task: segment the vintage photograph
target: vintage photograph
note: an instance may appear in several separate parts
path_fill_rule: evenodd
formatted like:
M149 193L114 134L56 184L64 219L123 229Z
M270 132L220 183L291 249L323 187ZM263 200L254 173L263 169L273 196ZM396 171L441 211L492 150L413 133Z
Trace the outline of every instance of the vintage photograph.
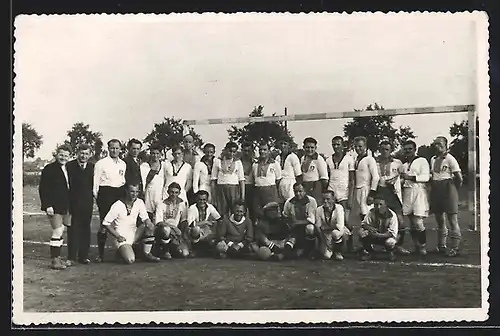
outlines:
M14 44L13 263L13 322L19 325L53 323L264 323L482 321L488 318L489 138L488 18L485 13L232 14L104 15L23 15L15 18Z

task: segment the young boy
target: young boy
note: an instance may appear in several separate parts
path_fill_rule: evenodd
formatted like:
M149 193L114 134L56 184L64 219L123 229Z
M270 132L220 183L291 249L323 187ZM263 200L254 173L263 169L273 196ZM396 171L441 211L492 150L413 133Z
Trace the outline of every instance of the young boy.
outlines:
M315 224L319 238L319 251L324 259L331 259L333 254L335 260L342 261L343 257L341 252L343 237L346 233L345 227L344 210L343 206L337 203L334 192L330 190L323 191L323 205L318 207L316 213L316 220Z
M152 255L151 251L153 239L153 225L149 218L143 201L138 198L140 191L140 185L137 183L128 185L126 187L125 197L115 202L111 207L104 219L102 224L107 230L116 240L116 244L118 256L127 264L131 264L135 262L135 253L133 247L143 237L144 254L145 260L157 262L160 259ZM142 223L138 228L137 223L138 216L141 219Z
M317 205L315 198L306 194L304 187L301 183L296 183L294 186L294 197L293 197L285 202L283 210L283 215L290 224L291 228L291 237L286 247L288 249L290 249L294 252L288 252L286 253L293 257L300 257L305 255L313 259L316 240L316 233L315 225Z
M315 198L317 204L321 204L322 200L322 191L328 186L328 176L326 163L322 156L317 153L317 142L315 138L309 137L303 140L304 155L301 159L302 181L303 179L302 185L307 194Z
M215 205L219 212L223 216L230 215L232 206L236 200L240 199L245 200L245 178L241 161L235 158L239 146L233 142L228 142L223 151L220 159L215 159L211 176L213 195L215 195Z
M440 136L435 139L434 145L437 155L431 158L431 181L430 210L435 216L438 226L438 242L437 251L451 257L457 256L459 252L459 246L461 239L461 232L458 220L458 191L462 184L463 179L458 161L448 152L447 138ZM445 213L450 227L450 249L447 251L446 242L448 234L448 229L445 219Z
M157 239L155 250L155 254L160 256L163 259L170 259L173 257L189 257L189 250L182 233L187 227L187 211L186 202L179 197L181 191L181 187L177 182L172 182L167 188L168 197L156 206L155 219L156 222L155 235Z
M204 190L199 190L196 194L196 203L190 206L188 210L188 228L185 236L191 251L192 256L196 255L200 252L212 251L215 244L216 229L219 224L221 217L219 213L212 204L208 203L208 192Z
M255 236L258 249L257 252L257 257L262 260L268 260L279 261L284 259L287 257L286 252L290 252L293 247L293 242L289 242L291 235L291 228L286 219L281 216L279 203L275 202L270 202L263 207L263 216L258 219L256 223ZM284 248L288 245L289 249Z
M397 258L394 253L394 248L397 242L398 226L398 220L396 214L388 208L386 202L381 195L375 195L374 198L373 208L368 213L363 220L359 232L360 239L364 248L361 252L361 261L371 260L373 249L372 245L379 245L384 246L388 254L389 260L393 261Z
M225 217L217 228L217 238L216 251L219 258L225 258L227 257L238 258L250 253L254 250L252 242L254 238L253 225L250 219L246 218L245 215L247 211L245 203L241 200L234 202L232 213L229 217Z
M254 185L253 213L257 219L258 218L263 215L262 208L265 205L270 202L279 202L279 197L277 185L281 179L281 169L278 162L271 158L270 155L269 145L266 143L261 143L259 146L259 158L257 162L253 164L251 173L250 180Z

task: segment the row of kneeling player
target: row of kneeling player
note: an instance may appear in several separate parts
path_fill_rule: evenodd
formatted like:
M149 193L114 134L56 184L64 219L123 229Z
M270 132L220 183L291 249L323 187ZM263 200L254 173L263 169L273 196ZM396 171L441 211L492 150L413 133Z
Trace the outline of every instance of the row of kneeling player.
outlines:
M314 198L306 194L302 185L298 183L294 186L295 196L286 201L281 212L279 203L271 202L263 206L263 215L253 223L247 216L247 207L243 201L234 202L232 215L221 217L215 207L207 202L208 195L204 190L197 193L197 202L189 207L178 196L181 187L173 182L168 188L168 196L157 209L153 221L148 215L143 202L138 196L140 186L127 184L125 198L114 203L103 222L108 231L116 239L117 257L126 263L133 263L137 254L145 260L154 262L175 257L185 258L200 255L209 255L221 258L255 257L262 260L273 260L294 259L302 257L343 260L342 249L344 237L354 234L344 224L344 208L335 202L335 194L331 191L324 191L323 198L324 204L318 207ZM362 222L358 233L362 246L360 253L362 260L369 260L374 244L383 246L390 260L396 259L394 252L398 237L398 219L395 213L387 207L386 202L380 193L374 196L374 205Z

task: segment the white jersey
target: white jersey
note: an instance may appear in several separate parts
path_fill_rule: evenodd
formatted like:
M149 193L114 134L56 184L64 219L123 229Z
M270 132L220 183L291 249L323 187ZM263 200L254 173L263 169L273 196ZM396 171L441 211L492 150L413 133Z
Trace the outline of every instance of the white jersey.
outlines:
M398 159L392 158L388 164L381 164L379 160L377 160L377 166L379 174L380 180L378 185L381 187L385 187L389 185L389 184L394 186L394 189L400 201L402 201L401 183L400 174L402 170L403 163Z
M110 157L106 157L97 161L94 167L94 176L93 193L96 198L100 186L119 187L123 186L125 183L125 179L126 163L122 160L118 158L114 159Z
M155 224L162 222L176 226L180 223L187 220L187 209L186 202L182 201L172 202L166 200L156 205L155 220Z
M102 224L106 227L112 225L119 235L125 237L126 241L125 243L132 245L134 241L135 234L137 229L137 220L138 216L142 221L149 219L144 202L140 199L136 199L131 208L130 213L128 213L125 203L123 201L119 200L114 203L105 217Z
M207 165L203 162L200 161L195 164L193 171L193 184L192 189L194 193L196 193L200 190L204 190L205 191L210 192L210 185L211 177L209 173Z
M425 158L421 157L415 157L412 161L404 163L401 168L401 171L411 176L416 176L416 181L405 180L403 184L403 188L425 188L425 184L429 181L430 177L430 171L428 162Z
M186 202L188 201L187 198L186 189L187 185L191 182L192 176L192 169L190 164L185 162L179 168L175 169L172 162L168 161L163 163L164 169L165 182L163 190L163 199L168 198L168 187L171 183L175 182L179 184L181 188L181 191L179 197Z
M365 156L356 158L355 165L355 184L356 188L369 188L372 190L376 190L378 186L379 180L379 176L376 162L374 156Z
M282 179L291 179L295 180L297 176L303 175L302 174L300 160L296 154L292 152L287 155L287 156L284 161L283 166L281 166L281 157L279 154L276 158L276 162L280 165Z
M276 181L278 181L282 178L280 165L277 161L269 160L267 164L267 168L265 172L259 172L259 162L253 163L251 173L249 179L250 184L254 184L257 187L272 186L276 185Z
M301 168L303 176L303 182L309 182L318 181L322 179L328 180L328 176L326 163L324 159L320 154L316 154L314 159L310 163L306 170L304 167L305 155L300 160L301 164Z
M326 164L328 169L329 174L329 178L328 189L334 192L336 197L338 201L346 200L348 197L349 189L349 181L350 173L355 170L355 163L353 157L347 154L342 157L340 162L336 164L333 159L333 155L326 160Z
M211 204L207 204L207 207L205 212L205 216L204 218L200 218L199 210L196 204L194 204L189 207L187 216L189 225L204 221L215 221L220 220L221 216L214 206Z
M456 159L451 154L447 153L444 158L440 158L433 156L430 163L431 170L432 180L440 180L453 179L453 174L461 171L460 167Z

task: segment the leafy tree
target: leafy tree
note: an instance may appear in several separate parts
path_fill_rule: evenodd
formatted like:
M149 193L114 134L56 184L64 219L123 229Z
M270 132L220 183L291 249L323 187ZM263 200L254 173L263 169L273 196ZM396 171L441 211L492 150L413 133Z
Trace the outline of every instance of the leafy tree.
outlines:
M184 126L181 119L168 118L164 118L164 121L160 123L155 123L152 131L144 138L144 142L150 146L154 144L160 145L163 149L163 154L166 155L167 151L176 145L181 143L183 139L183 132ZM200 135L194 131L193 127L189 127L189 134L193 136L194 140L195 146L202 147L203 141Z
M429 163L433 155L435 155L435 150L431 143L430 145L423 145L419 146L417 150L417 154L418 156L426 158Z
M95 151L96 143L102 143L102 134L99 132L94 132L90 130L90 126L82 122L78 122L73 125L71 129L67 133L68 138L64 143L70 146L73 154L75 154L78 148L82 144L86 144L91 146Z
M469 127L468 120L464 120L457 124L456 122L451 126L449 133L452 138L452 140L449 145L449 152L455 157L459 164L461 169L464 176L468 176L468 131ZM479 132L476 132L476 152L479 153ZM479 155L476 155L476 167L479 167ZM479 120L480 119L476 118L476 130L479 130Z
M251 142L256 146L261 139L268 142L273 146L276 141L285 139L293 145L296 145L290 133L286 128L283 122L273 122L265 121L263 122L251 122L241 128L234 126L227 130L229 136L229 140L239 143L240 145L246 142ZM248 115L251 117L263 117L264 115L263 111L264 107L260 105L258 107L254 107L253 111Z
M36 151L40 148L43 143L43 138L34 128L30 123L22 123L22 140L23 158L34 158Z
M398 128L393 127L393 116L387 115L380 115L382 116L362 117L356 117L351 121L344 125L344 134L347 139L347 146L351 148L354 138L358 136L363 136L367 138L367 146L372 152L376 151L380 141L387 139L392 142L395 149L399 148L400 144L406 140L415 138L415 135L409 126L401 126ZM381 106L376 103L367 106L365 111L384 110L383 106Z

